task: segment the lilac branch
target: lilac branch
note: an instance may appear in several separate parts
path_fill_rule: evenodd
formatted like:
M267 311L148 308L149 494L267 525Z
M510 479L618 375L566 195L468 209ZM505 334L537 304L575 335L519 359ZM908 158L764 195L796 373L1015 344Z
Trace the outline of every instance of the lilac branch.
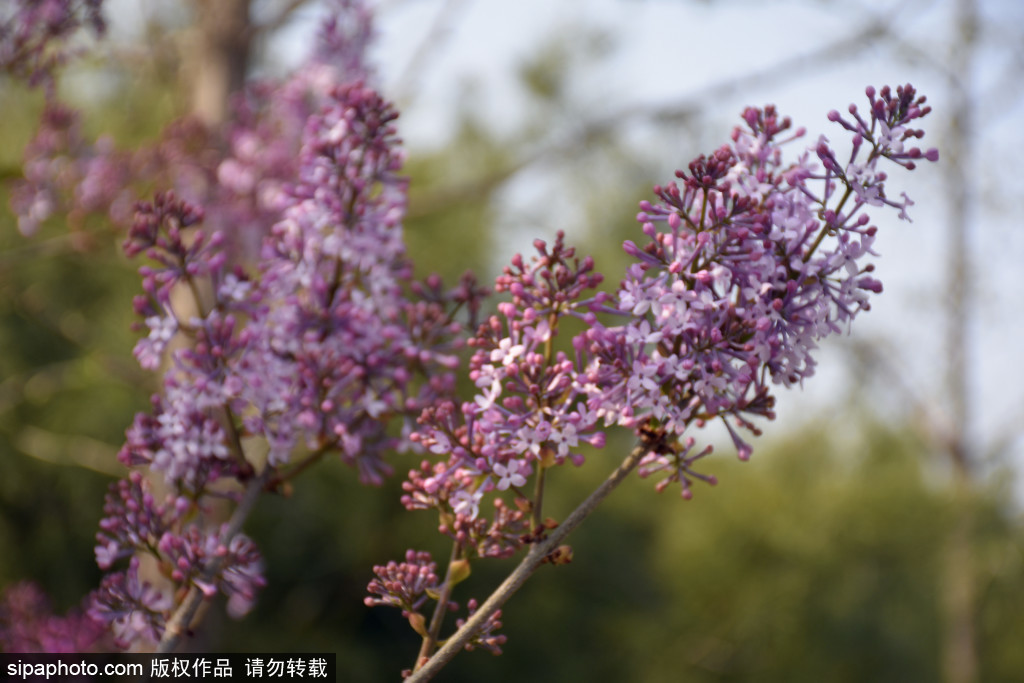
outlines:
M816 342L837 332L870 306L869 293L882 291L872 264L861 261L871 250L877 228L868 225L867 206L896 208L904 220L911 201L886 194L886 174L877 167L883 159L911 171L917 160L937 161L939 152L909 146L924 133L908 126L930 112L910 86L865 90L870 106L864 116L851 104L848 119L834 111L827 118L853 134L849 162L842 163L823 136L793 163L785 164L780 147L806 134L772 106L742 112L746 128L734 129L731 144L697 158L668 185L654 187L657 202L642 201L637 218L649 242L642 247L629 240L623 248L639 261L629 268L614 300L606 295L583 297L602 280L589 258L581 263L559 235L553 247L536 240L537 255L528 264L517 254L496 282L496 291L512 294L468 342L475 351L468 374L478 390L472 401L427 408L411 440L448 460L411 471L402 502L408 509L439 509L442 533L477 545L477 557L489 556L485 543L499 541L498 557L530 544L524 560L479 610L471 600L468 620L432 659L418 658L416 680L428 680L459 648L483 647L499 654L504 637L495 635L501 606L543 562L561 563L572 557L568 548L557 546L632 468L642 477L658 475L658 492L677 482L683 499L691 498L694 479L714 485L716 479L695 469L712 447L698 448L690 430L722 419L742 461L753 451L741 434L760 435L755 418L773 419L775 398L769 384L796 385L814 374ZM605 443L598 423L630 428L641 440L619 469L560 526L540 522L541 477L548 466L583 461L578 442ZM413 616L423 600L422 577L430 556L409 551L410 561L370 582L368 604L394 605ZM533 525L526 533L517 529L520 519L507 515L499 492L519 489L534 472L538 478L534 501L516 500L518 509L532 511ZM577 316L588 327L572 340L573 356L551 353L560 317ZM481 516L481 503L491 495L498 510L493 526ZM626 319L622 325L607 327L595 318L598 312Z
M167 622L163 635L156 649L157 653L172 653L187 632L190 625L204 599L203 591L193 584L183 601ZM253 509L269 478L272 468L266 465L261 474L249 482L237 507L219 537L220 545L226 548L240 531ZM208 560L200 579L205 583L213 583L224 563L224 557L216 556Z
M459 561L459 544L454 542L445 577L441 587L435 610L430 620L429 628L421 646L417 661L424 660L432 655L437 646L440 632L444 621L444 615L448 610L452 591L456 582L453 570L455 561Z
M551 531L543 541L534 545L520 563L482 605L453 636L447 639L443 647L407 679L405 683L422 683L431 679L461 650L465 647L482 628L490 617L529 579L536 570L556 549L561 542L593 512L596 508L636 467L644 455L650 451L649 445L641 441L601 485L593 492L557 527Z

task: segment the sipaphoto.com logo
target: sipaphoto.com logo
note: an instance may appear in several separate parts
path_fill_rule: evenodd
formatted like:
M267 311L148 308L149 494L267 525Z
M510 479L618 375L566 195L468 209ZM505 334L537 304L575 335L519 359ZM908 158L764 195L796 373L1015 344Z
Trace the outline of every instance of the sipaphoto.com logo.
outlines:
M0 681L56 681L60 683L84 681L144 681L146 671L144 662L138 661L125 661L128 657L124 655L107 655L64 653L60 654L0 654Z

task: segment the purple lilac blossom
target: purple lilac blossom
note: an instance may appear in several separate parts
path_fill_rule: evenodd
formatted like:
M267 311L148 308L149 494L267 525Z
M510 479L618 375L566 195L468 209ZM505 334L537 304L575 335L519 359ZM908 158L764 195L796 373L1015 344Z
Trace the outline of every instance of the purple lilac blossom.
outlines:
M372 14L361 0L331 0L310 54L301 67L284 80L265 79L252 82L234 98L231 118L224 128L228 153L215 165L216 182L205 195L193 199L209 207L212 221L219 226L246 226L245 230L231 230L227 234L237 261L258 259L263 241L288 205L287 187L299 174L300 150L307 121L331 102L333 90L344 85L371 81L374 75L366 60L366 50L373 36Z
M19 230L26 236L32 236L44 221L61 211L67 210L69 226L78 229L84 215L97 211L106 212L122 226L130 221L134 197L129 185L130 167L122 161L109 139L102 138L92 145L82 137L80 114L56 102L48 102L41 116L38 131L24 151L23 180L12 185L11 206L18 219Z
M409 509L432 509L440 515L439 531L454 540L454 556L464 563L475 557L511 557L540 529L531 529L531 504L518 490L535 471L571 462L582 465L581 443L602 447L605 435L596 429L598 418L588 410L578 371L579 363L552 345L565 318L595 323L593 311L603 306L607 295L590 293L601 281L591 258L578 259L560 232L553 246L537 239L534 244L537 254L529 263L517 254L496 282L495 290L512 295L480 327L468 344L476 350L470 362L470 378L478 389L474 399L459 406L447 399L424 409L411 439L444 460L433 464L424 460L403 484L402 503ZM369 586L370 593L384 598L367 598L367 604L402 604L404 614L413 611L404 597L417 589L402 582L415 576L409 572L392 572L386 585L376 578ZM498 653L505 637L494 633L500 626L499 615L493 615L484 634L470 643ZM482 500L491 494L495 513L491 520L481 515ZM519 493L512 507L497 495L510 490ZM410 549L407 556L419 556Z
M451 507L451 512L475 518L482 495L493 490L503 491L523 485L539 463L546 467L569 461L582 465L581 443L603 446L604 434L596 430L597 416L587 407L576 361L552 346L562 318L566 316L594 323L592 308L600 308L606 295L584 296L602 281L589 257L581 262L560 234L552 247L539 240L534 243L539 254L527 264L518 254L496 282L496 292L510 292L513 301L498 304L499 313L485 321L468 344L477 349L470 362L469 376L478 390L473 400L457 407L451 402L426 409L420 419L422 427L411 436L431 452L451 458L444 471L420 481L420 473L413 473L405 499L407 507L421 507L420 499ZM458 488L442 501L433 495L451 480L475 482L469 488Z
M133 302L144 334L134 351L143 368L163 371L163 392L153 397L153 412L137 415L118 458L134 471L110 490L97 539L96 562L109 573L91 600L90 616L111 625L120 645L157 640L187 587L198 589L207 598L223 591L233 616L247 612L263 582L259 553L242 534L222 543L224 529L212 522L213 498L232 498L256 473L241 442L245 437L262 436L269 447L265 467L284 468L297 451L336 452L360 469L362 480L376 484L389 471L382 454L409 447L414 417L439 397L452 394L459 331L452 308L465 308L474 319L483 292L470 277L446 293L437 278L413 283L401 236L407 182L399 176L403 157L392 123L397 114L364 81L372 75L363 57L372 31L369 11L357 0L335 0L308 63L284 82L256 82L235 100L233 119L220 132L186 119L169 126L158 143L128 154L105 140L92 144L82 138L77 113L50 101L13 200L23 233L31 233L53 214L66 212L73 227L88 213L107 212L115 226L130 225L124 251L130 256L145 255L149 262L140 269L145 293ZM130 212L133 180L175 187ZM162 474L170 494L158 504L142 471ZM140 560L149 557L145 577L159 576L158 586L140 578ZM53 10L72 5L56 1L39 4ZM242 267L258 258L259 262L251 274ZM388 426L392 417L404 423L396 430ZM191 294L192 304L182 304L181 292Z
M821 338L846 330L859 312L870 309L869 294L882 291L865 256L872 255L877 228L870 226L865 206L894 207L906 221L910 199L894 200L886 191L887 174L878 167L883 158L912 171L916 160L936 161L939 153L906 145L924 134L909 125L931 111L910 86L866 90L871 107L868 120L851 104L852 122L833 111L828 117L853 134L849 161L842 163L824 136L790 163L783 160L783 147L804 135L771 106L742 112L746 128L735 128L731 143L695 160L668 185L653 188L658 200L641 202L638 218L646 243L625 242L624 250L635 259L614 297L581 295L601 281L588 260L569 268L570 249L559 239L552 251L538 241L538 257L527 267L517 255L495 287L512 295L469 341L476 350L468 373L478 393L461 407L451 400L425 409L413 437L439 460L424 460L403 485L405 508L437 511L441 532L454 538L457 558L465 558L486 522L476 523L483 501L512 489L524 511L541 500L530 501L520 489L547 466L583 459L575 450L581 440L603 445L601 426L631 429L645 450L636 469L641 477L659 475L658 491L678 481L684 498L690 498L694 478L714 485L716 479L694 468L713 448L698 446L691 430L721 418L742 460L752 453L740 430L759 435L753 418L774 418L772 385L796 386L815 373L814 353ZM516 540L496 547L500 557L542 536L543 529L523 534L522 517L509 517L488 527L488 535ZM553 350L551 343L563 315L581 317L588 328L573 338L575 360ZM497 613L472 642L496 649ZM408 590L396 574L386 593L397 596Z
M285 80L262 79L251 83L233 99L229 120L220 128L210 129L188 116L167 126L158 140L131 151L117 149L107 136L90 142L80 134L79 115L50 98L37 134L26 150L24 179L13 185L11 204L23 233L30 236L50 217L66 214L72 227L80 227L86 214L105 214L115 229L130 226L139 186L171 187L183 199L206 208L207 224L223 234L231 262L250 263L259 257L260 245L286 206L285 188L298 172L298 153L306 120L328 102L333 88L373 77L363 54L373 34L370 10L359 0L333 0L307 61ZM40 2L17 0L19 12L38 18L45 14L41 8L59 8L71 17L85 11L90 26L98 16L99 0L47 0ZM4 45L11 46L0 23L0 56ZM12 27L22 25L17 17L7 22Z
M502 610L497 610L488 617L484 625L466 646L466 651L472 651L478 647L486 650L495 655L502 654L501 646L507 642L507 636L495 633L503 626L501 620ZM467 604L468 616L472 616L477 610L479 606L475 599L470 599ZM467 619L456 619L456 628L461 628Z
M125 649L137 643L150 645L159 641L166 623L166 617L174 603L169 593L155 587L139 577L139 556L133 556L126 569L105 575L98 589L94 592L88 613L90 617L109 626L118 647Z
M144 368L163 369L163 391L153 398L153 412L137 416L119 456L124 464L162 474L173 495L157 506L139 469L111 492L96 549L98 564L108 571L130 556L129 571L110 573L95 597L93 614L112 623L121 644L158 638L184 588L197 589L207 599L224 592L230 613L238 617L250 608L263 581L260 556L251 540L239 534L224 542L224 529L211 520L213 498L238 498L238 486L248 486L259 467L270 468L278 483L328 452L357 467L364 482L378 484L390 469L383 459L385 453L410 447L413 419L427 406L452 393L460 327L453 317L453 307L477 311L482 292L469 277L447 292L436 277L416 284L401 235L408 182L399 175L404 157L394 130L395 110L367 86L357 83L334 88L305 126L294 180L280 187L278 219L264 241L261 260L250 274L226 255L231 246L222 231L205 227L210 213L168 191L139 206L125 245L126 254L149 259L140 269L144 293L133 302L144 332L134 352ZM148 586L138 578L137 561L151 555L166 587ZM251 462L242 440L257 437L267 445L267 457ZM193 303L186 306L174 292L186 293Z
M45 86L48 96L52 97L54 71L66 61L71 54L70 39L81 29L86 28L99 37L105 33L106 25L102 12L103 0L8 0L0 11L0 72L6 72L34 86Z
M373 90L359 84L339 88L322 113L309 119L301 155L299 181L288 190L288 208L265 244L257 291L267 315L250 321L254 359L240 363L242 399L255 406L265 406L285 398L274 424L292 424L310 449L333 443L346 461L359 466L363 480L376 483L390 471L381 458L385 451L403 448L406 440L387 431L388 417L409 416L409 410L428 402L435 391L449 391L454 382L447 370L457 361L440 347L444 338L456 333L459 327L445 322L438 309L424 308L405 296L413 273L402 240L401 220L404 213L406 180L398 175L403 159L392 123L396 114ZM294 445L280 433L271 436L271 464L281 464ZM266 376L267 367L280 380L261 387L251 372ZM417 388L412 380L423 373L433 379ZM250 428L261 429L260 420L254 420Z
M790 164L783 161L782 147L805 134L801 129L784 138L792 123L770 107L744 110L745 128L734 129L733 143L691 162L688 172L676 172L681 182L654 188L659 202L642 202L638 220L649 241L643 248L628 240L623 247L636 258L618 292L617 312L632 319L619 327L594 326L583 335L592 359L588 367L589 407L608 423L631 427L652 445L640 468L641 475L662 472L689 496L690 477L714 481L692 470L694 462L711 451L707 448L694 454L695 441L684 433L716 417L723 420L742 460L752 451L736 429L759 433L751 417L773 418L770 384L795 385L814 374L814 352L820 339L848 328L855 315L870 308L869 293L882 291L871 264L859 263L872 249L877 231L864 211L867 205L897 207L903 219L909 200L894 201L885 193L886 174L877 167L884 158L912 170L914 159L937 160L936 150L904 149L904 141L924 135L907 125L931 111L910 87L866 91L872 108L869 124L850 106L856 125L833 113L829 117L854 133L850 161L842 165L824 137Z
M427 592L436 589L440 583L436 571L436 565L428 552L415 552L410 550L406 554L405 561L400 563L390 562L386 565L373 567L376 577L370 584L368 590L372 597L367 597L363 600L367 606L380 605L390 605L402 609L404 615L417 611L427 598Z
M73 608L64 616L53 615L47 595L32 582L20 582L7 586L0 595L0 651L8 653L33 653L37 652L62 653L103 652L111 646L105 623L92 617L81 609Z

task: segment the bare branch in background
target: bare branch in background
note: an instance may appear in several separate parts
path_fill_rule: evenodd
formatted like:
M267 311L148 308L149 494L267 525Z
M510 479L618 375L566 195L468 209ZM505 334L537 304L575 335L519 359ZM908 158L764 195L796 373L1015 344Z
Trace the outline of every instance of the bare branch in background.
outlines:
M288 22L292 20L294 14L299 10L308 5L308 0L288 0L277 12L272 18L259 24L250 27L250 31L253 37L259 37L278 30L284 27Z
M664 123L697 116L707 102L735 95L746 88L761 87L791 80L810 71L821 70L859 53L875 41L890 37L891 16L887 15L869 22L847 39L831 43L823 47L767 66L759 70L724 81L661 106L633 105L574 124L572 130L559 138L542 140L518 159L488 175L470 182L439 188L428 196L418 197L410 207L410 217L415 218L435 212L453 204L492 193L524 169L538 163L563 156L586 146L589 141L608 135L632 122L647 120Z
M453 24L459 12L465 4L465 0L446 0L445 4L438 11L430 28L419 44L398 78L391 94L392 100L405 104L415 98L416 92L424 70L428 66L431 59L445 43L451 32Z

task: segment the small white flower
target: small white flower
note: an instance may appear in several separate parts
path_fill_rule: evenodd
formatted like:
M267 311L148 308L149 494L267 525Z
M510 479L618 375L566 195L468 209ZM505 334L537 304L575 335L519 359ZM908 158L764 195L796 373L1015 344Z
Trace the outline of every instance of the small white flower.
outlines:
M578 447L578 433L575 425L567 422L561 425L560 429L553 429L549 439L558 446L558 454L564 457L568 455L570 448Z
M513 345L511 338L504 338L499 343L499 348L492 350L489 358L493 362L501 361L503 365L507 366L513 362L519 356L523 354L525 350L525 346L521 344L517 344Z
M430 452L441 455L444 455L450 453L452 449L448 436L440 432L434 432L433 436L435 443L429 447Z
M478 394L475 398L475 402L481 412L488 410L494 405L501 392L501 382L495 379L494 383L481 394Z
M493 473L499 477L499 480L495 487L499 490L507 490L511 485L516 487L523 486L526 482L525 477L520 474L518 470L518 463L513 461L507 466L497 463L492 468Z
M133 352L142 367L151 370L155 369L159 366L162 359L162 355L167 345L178 329L177 320L172 316L150 316L145 319L145 323L150 329L150 335L138 341Z
M479 506L482 495L482 491L469 492L465 490L459 490L454 494L450 500L453 510L457 514L462 514L472 520L478 516L479 512Z

